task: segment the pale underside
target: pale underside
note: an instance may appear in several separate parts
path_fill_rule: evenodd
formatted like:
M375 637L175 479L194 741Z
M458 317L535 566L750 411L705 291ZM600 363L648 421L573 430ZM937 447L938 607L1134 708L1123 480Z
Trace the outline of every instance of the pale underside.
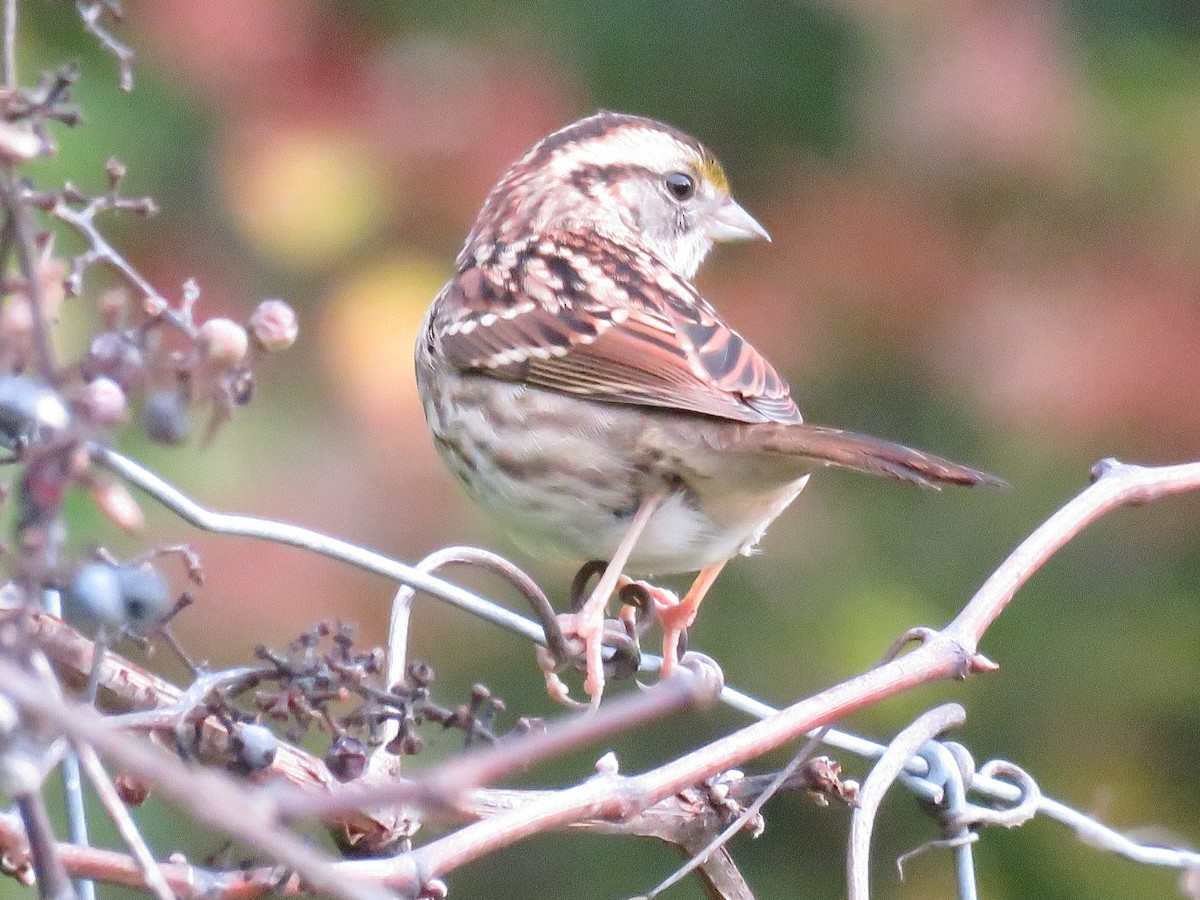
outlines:
M519 545L538 555L555 555L578 561L611 558L643 499L666 489L669 494L633 550L626 572L633 575L661 575L695 571L754 549L767 527L802 490L813 462L794 457L747 452L731 454L720 432L732 423L699 415L587 400L553 391L473 374L448 373L439 390L422 383L422 399L441 455L475 500L501 523ZM497 425L506 436L502 444L497 441Z

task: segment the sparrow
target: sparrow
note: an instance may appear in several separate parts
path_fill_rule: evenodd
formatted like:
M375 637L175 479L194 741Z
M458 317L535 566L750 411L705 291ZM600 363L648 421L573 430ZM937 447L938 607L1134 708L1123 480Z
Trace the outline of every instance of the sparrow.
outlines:
M585 690L596 705L604 687L602 636L605 611L613 592L632 576L699 572L683 599L660 589L653 596L664 629L662 675L675 668L680 637L727 561L753 552L769 526L797 497L815 469L837 466L932 487L1004 483L992 475L890 441L804 422L786 381L746 339L727 324L691 282L715 242L770 239L767 230L733 199L723 167L699 141L668 125L635 115L601 112L566 126L542 140L508 170L489 195L456 260L455 274L432 302L418 334L415 359L417 385L430 432L442 460L478 505L497 518L518 544L538 553L608 564L580 611L559 617L565 635L582 639L586 662Z

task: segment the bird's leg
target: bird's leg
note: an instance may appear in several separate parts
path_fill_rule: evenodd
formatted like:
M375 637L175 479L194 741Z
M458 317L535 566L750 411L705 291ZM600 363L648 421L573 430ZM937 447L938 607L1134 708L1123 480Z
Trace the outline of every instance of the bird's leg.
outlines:
M663 628L663 661L660 671L662 678L671 675L678 662L678 647L681 635L694 621L700 604L728 561L721 561L704 569L699 573L685 596L681 599L671 592L661 589L650 589L656 611Z
M618 586L625 564L652 517L666 498L668 492L662 491L643 498L626 532L601 576L595 588L578 612L558 616L565 637L576 636L582 640L585 648L586 670L584 688L589 697L589 705L594 710L599 704L605 682L603 668L603 636L604 614L609 600Z

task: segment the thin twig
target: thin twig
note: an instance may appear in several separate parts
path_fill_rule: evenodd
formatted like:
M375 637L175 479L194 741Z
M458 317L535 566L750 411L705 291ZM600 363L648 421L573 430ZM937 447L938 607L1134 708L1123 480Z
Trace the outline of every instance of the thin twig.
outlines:
M117 60L119 69L119 83L122 90L128 92L133 89L133 74L132 63L135 55L131 48L120 41L99 23L106 9L116 8L100 0L77 0L76 6L85 27Z
M135 861L141 869L147 886L161 900L174 900L174 895L164 876L135 823L121 799L114 785L92 748L86 744L80 743L75 745L79 761Z
M1093 483L1051 516L1015 549L982 585L963 610L943 632L945 636L959 642L969 651L974 651L987 628L1004 609L1020 587L1062 547L1096 520L1122 506L1142 504L1172 495L1200 489L1200 462L1158 467L1146 467L1125 463L1109 458L1093 467Z
M42 794L37 789L26 793L17 793L13 798L21 816L29 844L31 860L37 881L40 900L75 900L75 893L66 872Z
M98 262L105 262L141 293L143 303L150 314L168 321L175 327L191 337L195 337L197 330L188 309L178 310L119 252L107 240L95 225L94 218L97 213L110 209L121 202L105 195L93 199L81 210L76 210L65 198L59 197L50 206L50 213L77 231L88 244L88 249L79 259L69 280L73 290L78 290L83 270ZM153 212L153 206L145 206L146 201L131 201L137 211Z

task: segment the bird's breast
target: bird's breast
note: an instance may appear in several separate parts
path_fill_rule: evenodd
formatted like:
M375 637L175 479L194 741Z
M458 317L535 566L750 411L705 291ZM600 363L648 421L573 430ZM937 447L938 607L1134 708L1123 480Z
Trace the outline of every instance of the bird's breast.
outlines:
M428 422L443 460L476 502L493 516L519 546L535 554L557 556L580 561L612 558L641 503L652 494L667 494L632 552L626 572L632 575L661 575L694 571L753 549L769 524L797 496L807 477L775 462L736 459L711 449L702 432L712 421L703 417L662 415L646 408L597 402L484 376L446 373L436 378L418 368L418 383Z

